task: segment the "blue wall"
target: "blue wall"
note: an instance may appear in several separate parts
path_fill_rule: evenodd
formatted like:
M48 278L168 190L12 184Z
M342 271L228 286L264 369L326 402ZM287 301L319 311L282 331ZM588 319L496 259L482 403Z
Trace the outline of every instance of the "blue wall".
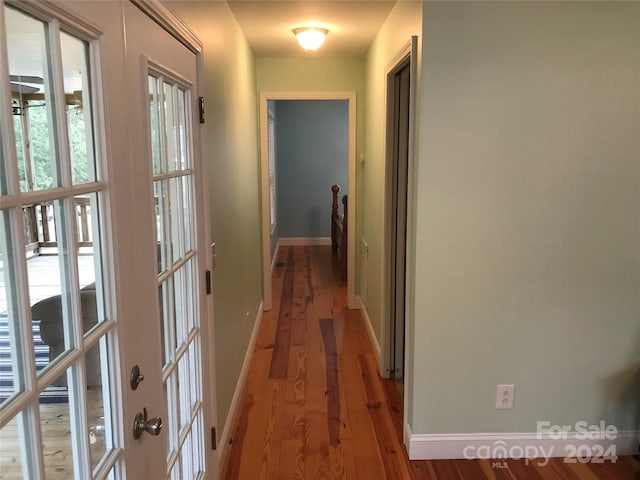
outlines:
M276 161L277 215L278 233L280 237L330 237L331 185L337 182L341 187L341 195L347 193L348 166L348 102L344 100L278 100L276 108Z

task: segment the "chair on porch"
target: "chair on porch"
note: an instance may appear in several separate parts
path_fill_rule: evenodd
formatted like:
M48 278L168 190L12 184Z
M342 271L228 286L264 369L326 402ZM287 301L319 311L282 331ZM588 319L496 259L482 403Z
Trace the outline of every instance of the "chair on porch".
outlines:
M33 321L39 321L41 338L44 343L49 346L49 362L54 360L65 351L62 305L62 295L54 295L38 302L31 309ZM83 334L91 329L98 321L97 314L95 284L93 284L82 289L80 293L82 314ZM100 357L99 348L93 347L87 354L85 358L86 364L86 378L87 386L101 386ZM53 381L53 385L58 387L67 386L66 374Z

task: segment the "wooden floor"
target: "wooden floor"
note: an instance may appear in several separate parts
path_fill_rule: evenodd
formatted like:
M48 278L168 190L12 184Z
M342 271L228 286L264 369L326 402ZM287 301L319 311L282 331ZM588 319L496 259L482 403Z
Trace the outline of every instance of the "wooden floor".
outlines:
M45 475L47 480L68 480L74 478L74 469L72 453L70 403L39 404L39 414ZM0 430L0 480L27 480L21 461L20 443L17 423L14 419ZM87 390L87 415L89 426L89 449L92 467L95 467L106 453L106 445L104 435L104 414L102 389L98 387L93 387Z
M44 299L61 293L61 274L60 257L57 255L50 254L32 257L27 260L27 266L30 304L33 305L39 301ZM86 254L77 256L80 288L96 281L95 277L94 256L89 254ZM0 275L0 313L7 313L7 292L4 275Z
M360 312L346 309L346 288L337 265L331 259L330 247L285 247L279 251L273 278L274 307L264 315L239 411L224 461L221 478L225 480L292 479L331 479L364 480L403 479L434 480L531 479L640 480L640 463L630 457L620 458L616 464L569 464L559 459L534 461L528 465L523 461L479 461L473 460L409 461L402 443L402 402L395 383L379 378L375 359Z

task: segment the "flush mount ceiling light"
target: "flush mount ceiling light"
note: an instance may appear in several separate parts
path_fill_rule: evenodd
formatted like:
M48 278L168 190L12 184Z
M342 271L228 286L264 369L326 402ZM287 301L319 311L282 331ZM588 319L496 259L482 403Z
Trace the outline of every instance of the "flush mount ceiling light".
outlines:
M319 27L303 27L292 30L302 48L308 51L315 51L322 45L328 32L328 29Z

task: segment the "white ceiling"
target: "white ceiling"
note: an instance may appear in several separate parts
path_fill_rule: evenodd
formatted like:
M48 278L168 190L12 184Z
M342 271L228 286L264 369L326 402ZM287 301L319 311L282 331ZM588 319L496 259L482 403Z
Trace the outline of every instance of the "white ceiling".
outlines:
M48 89L47 85L46 32L44 23L11 8L5 8L5 15L8 58L10 75L19 76L34 76L45 80L39 83L17 82L23 85L38 88L40 94ZM64 89L66 93L82 90L83 84L83 77L87 68L85 42L75 38L63 32L60 37L61 43L62 64L64 83Z
M364 54L397 1L343 0L228 0L229 5L254 52L256 57L280 57L285 56L308 57L339 56L355 56ZM298 44L291 29L302 26L321 26L330 30L322 47L317 52L305 52Z

